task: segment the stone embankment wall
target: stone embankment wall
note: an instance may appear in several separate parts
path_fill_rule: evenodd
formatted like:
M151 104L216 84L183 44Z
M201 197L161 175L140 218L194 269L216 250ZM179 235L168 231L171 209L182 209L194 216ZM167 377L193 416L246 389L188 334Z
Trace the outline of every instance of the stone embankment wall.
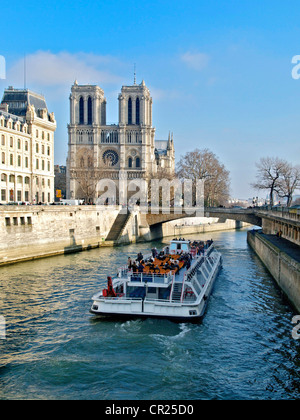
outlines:
M276 281L279 286L297 310L300 311L300 264L290 256L272 243L263 235L258 232L252 231L248 231L248 242L267 268Z
M64 253L74 252L101 246L105 239L120 210L119 207L96 208L93 206L82 206L78 207L68 206L18 206L14 207L10 206L0 206L0 230L1 234L0 243L0 265L54 255Z
M251 225L243 222L232 220L227 220L220 223L218 218L188 218L163 224L161 228L162 233L162 237L180 237L195 234L211 233L212 232L236 229L240 229Z
M216 223L219 219L184 219L167 223L150 229L145 214L141 214L138 207L132 210L124 225L117 226L119 221L125 220L120 216L121 206L115 206L101 207L93 206L0 206L0 266L13 263L61 254L81 251L102 246L110 246L149 241L171 236L178 236L232 229L242 227L241 222L229 221L225 223ZM116 231L117 240L105 241L111 231Z

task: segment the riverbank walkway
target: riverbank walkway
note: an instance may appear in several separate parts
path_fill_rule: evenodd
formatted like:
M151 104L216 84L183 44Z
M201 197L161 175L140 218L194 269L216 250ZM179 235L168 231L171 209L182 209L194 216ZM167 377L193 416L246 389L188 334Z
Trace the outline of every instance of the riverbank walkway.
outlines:
M275 246L283 252L284 252L292 258L299 263L300 263L300 248L298 245L291 242L283 238L280 238L275 235L264 234L262 233L260 234L264 237Z

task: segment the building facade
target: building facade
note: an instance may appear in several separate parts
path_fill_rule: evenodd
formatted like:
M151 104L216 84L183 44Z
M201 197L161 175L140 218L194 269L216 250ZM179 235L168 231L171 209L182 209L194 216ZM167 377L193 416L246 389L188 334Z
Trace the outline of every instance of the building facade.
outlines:
M114 125L106 125L106 99L103 91L99 86L79 85L76 81L72 87L70 98L70 123L68 127L69 143L67 166L67 198L74 199L87 199L95 202L100 194L97 183L101 179L112 179L118 189L122 178L128 180L140 179L149 180L160 172L170 176L175 173L175 156L173 136L169 135L168 140L155 141L155 129L152 125L152 99L149 91L144 82L130 86L123 86L119 95L119 123Z
M20 90L9 87L4 93L0 108L0 172L1 176L0 187L1 192L0 199L1 204L12 202L48 203L54 201L54 133L56 129L56 121L53 113L49 113L44 97L26 89Z

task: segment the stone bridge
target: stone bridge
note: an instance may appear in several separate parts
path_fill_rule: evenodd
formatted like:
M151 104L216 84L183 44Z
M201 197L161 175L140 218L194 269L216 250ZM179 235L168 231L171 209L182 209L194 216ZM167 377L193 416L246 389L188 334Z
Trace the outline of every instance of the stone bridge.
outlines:
M204 210L197 212L195 211L193 214L184 212L183 209L175 208L157 210L156 214L152 211L146 214L146 220L150 228L154 228L164 223L188 217L207 217L218 218L220 222L225 222L227 219L239 221L263 228L264 233L269 234L274 234L281 232L283 238L300 245L300 210L284 208L253 208L245 209L209 208L205 208Z
M171 208L169 209L160 209L155 212L151 211L146 215L146 219L149 226L153 226L171 221L189 217L196 217L219 218L220 221L226 221L227 219L239 221L262 227L262 217L259 212L255 209L237 209L215 208L205 208L204 210L192 213L191 212L187 213L183 209L179 208Z

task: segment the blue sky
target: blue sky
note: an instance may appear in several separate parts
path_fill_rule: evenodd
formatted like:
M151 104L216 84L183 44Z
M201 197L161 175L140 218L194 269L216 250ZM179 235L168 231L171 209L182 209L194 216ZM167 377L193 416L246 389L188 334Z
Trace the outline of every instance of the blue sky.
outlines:
M255 163L263 156L276 156L284 158L294 164L299 164L300 148L300 105L299 101L300 81L292 78L292 57L300 54L300 1L257 0L163 1L139 2L130 0L45 2L40 0L27 3L17 1L1 3L1 39L0 54L6 58L7 80L0 80L1 94L8 85L22 88L24 84L23 69L23 56L27 57L27 87L44 94L50 111L54 111L58 122L55 149L55 162L64 165L67 153L67 126L69 118L68 100L72 83L77 78L79 83L99 84L104 90L107 100L107 122L118 122L118 94L122 86L133 83L133 67L136 62L138 83L144 79L153 96L153 117L157 140L167 138L169 131L174 133L177 160L186 152L197 148L208 148L214 152L231 172L232 197L247 198L259 194L250 187L256 175Z

